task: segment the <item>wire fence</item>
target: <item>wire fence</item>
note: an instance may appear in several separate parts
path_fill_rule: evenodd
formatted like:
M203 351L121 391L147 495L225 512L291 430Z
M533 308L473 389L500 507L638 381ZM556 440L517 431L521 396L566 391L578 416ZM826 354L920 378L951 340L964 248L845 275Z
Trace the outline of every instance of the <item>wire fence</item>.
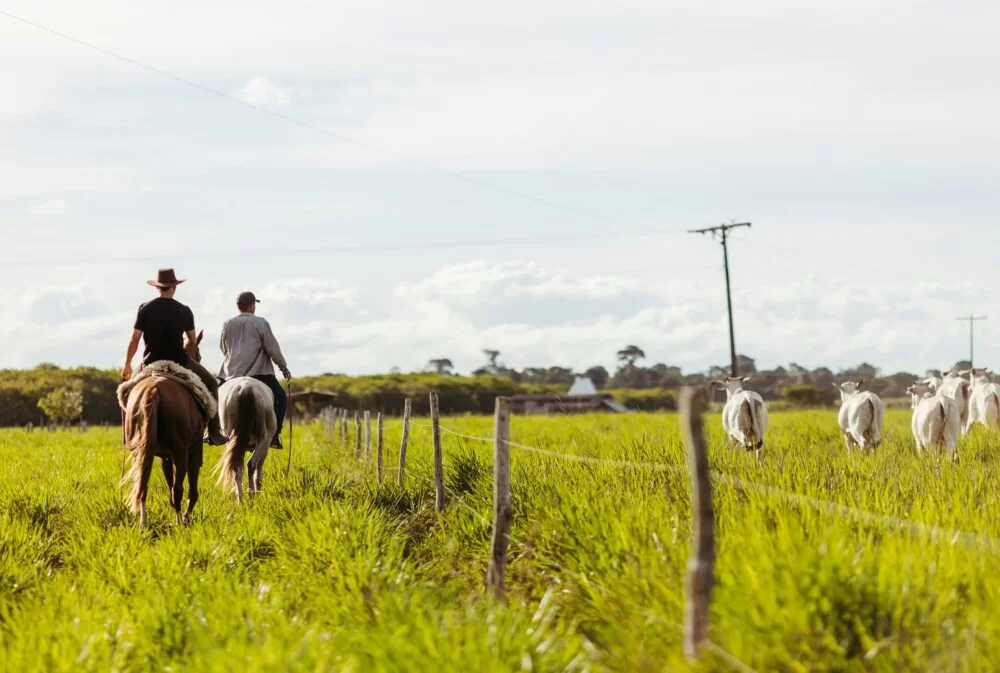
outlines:
M708 470L712 481L746 491L756 492L787 503L806 507L819 512L849 519L870 525L877 525L935 541L976 550L985 549L994 553L1000 550L1000 540L977 533L927 524L891 515L882 514L752 481L717 470ZM687 474L689 469L687 465L655 462L613 459L564 453L504 439L503 443L509 448L567 463L598 465L619 469L629 469ZM731 668L741 673L756 673L755 669L745 663L714 641L707 639L703 641L703 647ZM496 523L467 501L464 496L446 484L441 486L450 499L488 527L495 527ZM498 438L478 436L457 431L438 423L437 429L441 434L472 442L496 446ZM438 488L440 482L421 475L411 474L419 482ZM408 427L434 430L434 424L409 421ZM526 543L508 533L510 541L527 549ZM406 426L407 420L394 419L392 426ZM399 466L383 469L383 473L401 471Z
M906 531L914 535L972 549L987 549L993 552L1000 551L1000 540L976 533L936 526L890 515L881 514L839 503L797 493L733 476L717 470L711 470L713 481L727 484L744 490L753 491L820 511L853 519L869 524L877 524ZM641 469L664 472L687 473L687 466L675 464L616 460L562 453L511 441L508 446L538 455L565 461L600 465L612 467ZM441 425L441 432L455 437L482 443L492 444L495 439L460 433ZM430 428L430 424L414 423L415 427Z

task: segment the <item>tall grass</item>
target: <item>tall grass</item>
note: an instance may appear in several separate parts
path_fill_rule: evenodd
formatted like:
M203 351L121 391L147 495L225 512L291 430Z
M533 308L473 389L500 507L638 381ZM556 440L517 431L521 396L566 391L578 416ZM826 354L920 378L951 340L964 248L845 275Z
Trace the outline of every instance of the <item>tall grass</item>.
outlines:
M681 654L684 580L691 530L686 472L563 460L514 448L512 458L514 525L506 605L490 600L484 588L492 506L492 457L490 444L444 435L448 511L439 519L434 512L430 432L423 426L412 428L406 488L375 483L373 463L355 460L352 441L345 446L317 425L296 429L294 468L284 477L285 453L273 450L266 466L264 493L242 509L216 488L206 468L193 525L174 527L161 474L155 469L149 498L150 528L139 532L117 488L123 462L115 432L0 432L0 669L7 671L690 671ZM757 671L995 671L1000 661L1000 550L931 538L890 523L868 523L721 482L714 485L719 547L711 640ZM724 443L716 415L709 422L712 467L740 479L916 522L1000 539L997 439L981 431L962 441L960 464L913 452L906 411L888 414L887 441L875 455L847 454L832 412L774 413L762 463ZM513 419L512 440L551 451L636 463L686 464L675 416L633 415ZM490 437L491 418L445 418L445 426L465 434ZM386 427L387 467L393 467L400 427L391 421ZM731 670L725 660L709 654L698 670ZM206 448L206 463L213 464L220 450Z

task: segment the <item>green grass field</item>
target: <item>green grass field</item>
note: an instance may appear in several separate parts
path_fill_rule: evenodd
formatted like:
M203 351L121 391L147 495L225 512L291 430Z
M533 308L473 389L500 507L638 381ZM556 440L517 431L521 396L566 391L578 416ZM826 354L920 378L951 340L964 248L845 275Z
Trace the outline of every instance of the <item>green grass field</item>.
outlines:
M209 468L202 473L202 497L191 526L175 528L160 469L153 470L149 530L139 531L117 485L123 465L116 430L55 433L0 430L0 671L689 671L681 652L685 568L690 545L689 483L686 471L588 464L512 449L513 528L506 605L489 600L484 590L492 508L492 446L444 435L447 512L435 515L429 429L413 428L406 488L376 484L373 461L356 461L353 450L316 425L296 428L293 470L283 477L287 452L271 452L262 495L242 509L216 487ZM713 486L719 546L711 641L756 671L992 671L1000 669L1000 549L982 540L1000 538L999 442L981 429L960 443L961 464L914 454L907 411L889 411L886 442L875 456L847 455L832 411L773 413L763 464L724 444L718 416L707 417L712 466L728 475L876 513L981 536L975 539L927 536L897 525L867 522L719 481ZM631 462L687 464L675 415L513 418L511 440L547 450ZM491 436L492 418L444 418L444 426L465 434ZM386 465L395 468L400 426L388 423ZM720 655L709 653L697 670L737 670ZM206 447L206 469L221 450Z

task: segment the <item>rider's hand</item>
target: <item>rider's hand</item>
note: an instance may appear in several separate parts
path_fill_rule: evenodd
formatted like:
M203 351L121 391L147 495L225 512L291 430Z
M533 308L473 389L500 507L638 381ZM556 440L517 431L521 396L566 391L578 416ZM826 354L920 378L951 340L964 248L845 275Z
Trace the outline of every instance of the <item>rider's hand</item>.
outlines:
M284 370L282 373L284 378L287 382L291 380L291 374L289 370Z
M132 368L130 363L126 363L124 367L122 368L121 373L121 377L122 381L126 381L130 379L132 375Z

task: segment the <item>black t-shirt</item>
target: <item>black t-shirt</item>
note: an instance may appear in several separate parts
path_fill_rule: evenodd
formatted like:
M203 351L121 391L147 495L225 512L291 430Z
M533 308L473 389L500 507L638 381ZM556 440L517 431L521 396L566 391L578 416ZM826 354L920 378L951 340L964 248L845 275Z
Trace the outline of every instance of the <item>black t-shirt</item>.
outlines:
M146 365L159 360L168 360L184 365L188 358L183 346L183 336L185 332L194 330L194 317L190 308L171 298L160 297L139 306L134 328L142 331L145 347L142 363Z

